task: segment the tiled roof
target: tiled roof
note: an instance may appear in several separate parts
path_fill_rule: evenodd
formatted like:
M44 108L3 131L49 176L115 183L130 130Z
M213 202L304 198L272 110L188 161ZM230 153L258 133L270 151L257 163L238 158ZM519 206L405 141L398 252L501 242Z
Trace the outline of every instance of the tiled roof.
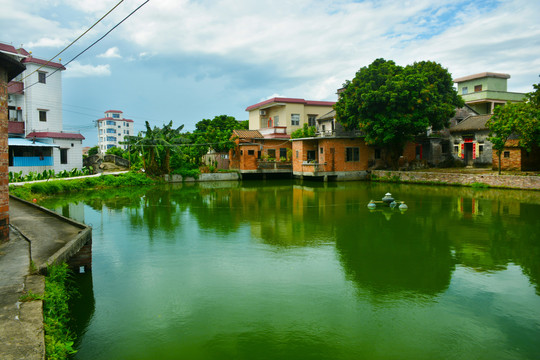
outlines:
M123 113L122 111L118 110L108 110L104 113Z
M54 62L49 62L49 61L36 58L32 57L26 57L20 62L25 63L32 63L46 66L56 68L63 70L67 69L62 65L62 64Z
M236 135L238 138L245 139L264 138L262 134L257 130L248 130L236 129L238 130L233 130L233 135Z
M25 137L28 138L34 138L32 137L41 138L46 138L65 139L78 139L82 140L85 139L84 136L78 133L74 133L54 132L31 132Z
M10 52L11 53L18 54L17 50L11 45L2 43L0 43L0 51Z
M331 111L325 114L318 117L317 120L328 120L332 119L336 116L336 112L335 110L331 110Z
M487 114L489 115L482 115L470 116L466 118L458 124L454 126L449 129L450 132L476 131L481 130L487 130L486 123L491 117L493 115Z
M108 120L115 121L119 121L134 122L133 120L124 118L123 119L111 118L101 118L96 121L99 121Z
M306 105L319 106L333 106L336 102L325 101L321 101L307 100L295 98L283 98L275 97L270 99L269 99L250 106L246 108L246 111L250 111L259 108L259 107L273 103L298 103Z

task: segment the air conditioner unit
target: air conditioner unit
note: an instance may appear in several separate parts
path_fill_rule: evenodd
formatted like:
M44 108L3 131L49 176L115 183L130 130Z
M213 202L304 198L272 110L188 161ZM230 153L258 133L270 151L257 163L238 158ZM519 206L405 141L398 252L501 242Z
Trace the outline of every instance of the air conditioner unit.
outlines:
M266 114L266 110L260 110L259 112L261 116L265 116Z

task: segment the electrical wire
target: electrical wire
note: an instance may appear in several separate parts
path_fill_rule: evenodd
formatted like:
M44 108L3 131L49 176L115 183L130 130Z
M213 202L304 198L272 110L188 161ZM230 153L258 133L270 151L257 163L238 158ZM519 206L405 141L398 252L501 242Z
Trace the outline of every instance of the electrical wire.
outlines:
M52 62L52 60L53 60L60 55L86 34L113 11L117 7L125 0L121 0L104 15L98 20L89 28L62 50L54 56L44 64L39 67L35 70L24 77L20 80L22 81L42 68Z
M125 17L108 31L105 34L95 41L89 46L79 53L65 64L63 66L65 67L87 51L104 38L115 29L136 12L150 1L151 0L146 0L145 2L138 6L138 7ZM60 70L60 68L58 68L49 74L47 74L46 78L50 77L51 76ZM39 81L36 81L36 82L24 88L23 90L25 90L39 83Z

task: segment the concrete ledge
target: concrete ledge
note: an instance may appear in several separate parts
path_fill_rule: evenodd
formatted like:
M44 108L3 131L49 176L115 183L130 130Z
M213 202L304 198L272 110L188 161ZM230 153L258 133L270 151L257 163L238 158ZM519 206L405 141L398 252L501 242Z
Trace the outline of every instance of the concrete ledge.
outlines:
M183 182L197 182L220 181L236 181L240 180L239 174L235 172L230 172L226 173L206 173L200 174L198 178L190 177L185 177L185 178L180 175L172 174L174 175L164 175L164 181L172 183Z
M449 173L427 172L395 171L384 170L372 170L370 179L375 181L374 176L382 180L417 183L428 183L469 186L476 183L480 184L484 184L490 187L495 187L530 190L540 190L540 176L526 176L504 175L478 174L467 174Z

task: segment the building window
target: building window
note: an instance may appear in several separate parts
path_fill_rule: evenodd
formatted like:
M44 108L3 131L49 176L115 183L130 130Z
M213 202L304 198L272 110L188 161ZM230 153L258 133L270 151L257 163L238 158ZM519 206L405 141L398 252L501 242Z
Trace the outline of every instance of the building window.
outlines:
M248 150L248 155L255 155L254 150Z
M315 161L316 157L316 151L314 150L308 150L307 153L307 160L310 161Z
M504 151L504 158L510 158L510 152L508 151Z
M296 126L300 124L300 114L291 114L291 125L293 126L297 125Z
M39 110L39 120L43 122L46 122L47 120L47 111L45 110Z
M240 150L240 155L243 156L243 150Z
M443 144L442 142L441 149L441 153L443 154L447 154L449 150L449 144L445 142Z
M482 91L482 85L475 85L474 90L475 92L479 92Z
M116 137L111 136L107 136L106 140L110 142L116 142Z
M68 149L60 149L60 163L62 164L66 164L68 163L67 159L68 159L67 155Z
M116 129L112 129L110 128L105 130L107 130L107 133L116 133Z
M468 92L468 87L463 87L462 90L462 95L466 95Z
M458 153L459 151L459 145L454 145L454 153Z
M117 113L113 113L112 116L112 118L119 118L119 115L121 115Z
M274 149L268 149L267 153L268 153L269 158L275 159L276 157L276 150Z
M286 159L287 155L287 149L285 148L280 148L280 158L282 159Z
M116 125L115 121L112 121L108 120L107 122L106 120L106 125Z
M323 147L320 147L320 154L323 154Z
M38 71L38 82L41 83L45 84L46 82L46 72L44 72Z
M359 148L357 147L350 147L346 148L346 160L347 162L354 161L359 161Z
M296 157L298 160L299 156L299 152L300 151L296 150Z
M484 145L479 145L479 153L482 154L484 150Z
M381 150L380 148L376 148L374 151L374 159L380 159L381 157Z
M308 115L308 126L313 127L311 126L316 126L316 119L317 115Z

